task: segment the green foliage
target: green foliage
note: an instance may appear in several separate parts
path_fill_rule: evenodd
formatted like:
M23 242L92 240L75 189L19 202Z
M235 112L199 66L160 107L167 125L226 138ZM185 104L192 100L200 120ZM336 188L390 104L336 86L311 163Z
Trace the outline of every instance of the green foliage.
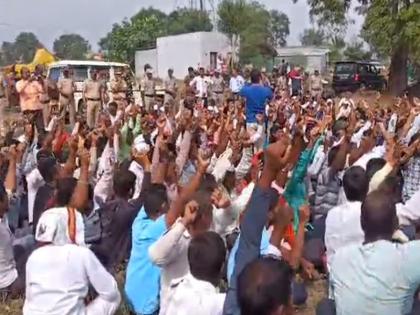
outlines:
M420 3L413 3L408 7L404 7L400 1L392 0L375 0L370 6L367 12L362 32L362 37L380 53L386 55L392 55L397 47L403 45L408 47L411 56L420 61Z
M30 32L22 32L16 37L14 43L8 42L3 42L1 47L2 55L2 60L3 64L28 63L32 61L36 50L40 45L38 38L34 34Z
M363 47L363 42L359 41L355 41L347 46L343 53L345 58L348 60L357 61L366 60L370 60L372 56L372 54L370 51L366 51Z
M90 46L87 40L86 40L81 36L77 34L64 34L54 41L53 48L54 52L59 58L66 59L77 59L82 60L86 58L86 55L90 49Z
M289 28L290 22L288 17L285 13L275 10L270 10L270 16L269 29L271 36L270 40L272 45L275 47L282 47L286 46L287 41L286 40L287 36L291 33Z
M257 2L249 2L245 0L224 0L219 3L218 12L219 19L218 24L219 30L230 36L235 47L238 43L234 43L234 38L240 38L240 49L239 54L241 63L265 64L267 59L271 59L277 54L275 48L286 45L286 38L289 34L289 18L283 13L275 10L269 11L261 4Z
M168 18L168 22L167 29L169 35L174 35L191 32L207 31L211 31L213 28L209 15L205 12L198 10L185 9L180 9L169 14Z
M322 46L326 44L327 43L327 39L324 31L320 29L316 29L312 28L310 29L305 29L303 33L301 34L300 39L302 46Z
M111 31L103 38L98 43L101 49L105 52L108 59L125 62L134 63L134 59L135 51L155 48L157 38L162 36L201 31L212 31L212 25L209 17L207 13L189 9L179 9L168 15L159 10L150 8L146 9L142 9L129 20L125 20L119 24L114 24Z

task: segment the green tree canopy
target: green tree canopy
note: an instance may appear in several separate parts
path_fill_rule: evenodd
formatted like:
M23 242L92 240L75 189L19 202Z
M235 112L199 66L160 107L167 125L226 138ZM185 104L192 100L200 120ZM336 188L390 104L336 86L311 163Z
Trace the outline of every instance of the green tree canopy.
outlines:
M5 64L24 63L28 63L32 61L35 54L36 49L41 46L39 41L37 37L33 33L29 32L22 32L16 37L14 42L3 42L1 47L2 53L2 62Z
M54 41L53 48L54 52L59 58L66 59L85 59L87 54L90 49L90 46L87 40L86 40L81 36L77 34L64 34Z
M355 41L346 46L346 47L343 53L343 54L347 60L354 60L356 61L367 60L371 59L372 55L371 51L366 51L363 47L364 45L362 41Z
M207 31L211 31L213 28L209 15L205 12L198 10L183 8L185 9L180 9L169 14L168 19L167 32L169 35L173 35L191 32Z
M275 10L270 12L264 6L257 2L249 2L245 0L224 0L219 3L218 12L219 19L218 24L219 30L230 36L234 49L238 48L240 43L239 57L242 63L253 63L257 65L264 65L264 59L270 58L276 55L276 46L285 46L287 37L289 34L289 20L285 14Z
M111 31L104 37L100 39L99 44L100 48L105 52L107 57L112 60L134 63L134 55L137 50L151 49L156 47L156 39L162 36L201 31L212 31L212 25L209 17L207 13L196 10L188 9L179 9L167 15L162 11L152 8L149 8L141 10L132 17L119 23L114 24Z
M322 46L326 44L327 40L326 35L324 31L320 29L310 28L312 29L305 29L301 35L300 38L301 44L304 46Z
M286 46L287 40L287 36L291 33L289 28L290 22L288 17L285 13L274 10L270 10L270 16L269 29L271 36L271 42L274 47L282 47Z

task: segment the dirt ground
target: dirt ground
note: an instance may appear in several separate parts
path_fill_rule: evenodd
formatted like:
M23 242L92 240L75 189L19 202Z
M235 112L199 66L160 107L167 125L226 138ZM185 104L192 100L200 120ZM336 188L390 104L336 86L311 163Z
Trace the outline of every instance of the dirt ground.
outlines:
M308 294L308 299L306 304L296 309L295 314L298 315L314 315L315 313L316 306L320 300L326 296L326 280L319 280L307 284ZM14 300L7 303L0 303L0 315L22 315L23 299L18 300ZM117 315L130 315L127 305L123 302L120 307L116 314ZM122 293L122 285L124 281L124 272L117 273L117 280L120 286L121 291Z

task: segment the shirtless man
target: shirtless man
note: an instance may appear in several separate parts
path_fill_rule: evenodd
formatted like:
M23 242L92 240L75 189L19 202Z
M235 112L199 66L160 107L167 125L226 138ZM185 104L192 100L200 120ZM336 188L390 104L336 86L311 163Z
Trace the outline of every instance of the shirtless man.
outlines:
M94 69L90 71L91 78L86 80L84 84L83 93L83 100L86 105L87 117L87 123L90 128L94 128L96 123L99 112L102 106L103 100L103 95L102 91L103 87L101 83L97 78L97 73Z
M69 113L70 124L73 129L75 122L75 107L74 100L75 84L73 80L70 76L70 72L67 66L63 71L63 77L59 79L57 85L59 92L59 104L61 112L65 114L68 109Z

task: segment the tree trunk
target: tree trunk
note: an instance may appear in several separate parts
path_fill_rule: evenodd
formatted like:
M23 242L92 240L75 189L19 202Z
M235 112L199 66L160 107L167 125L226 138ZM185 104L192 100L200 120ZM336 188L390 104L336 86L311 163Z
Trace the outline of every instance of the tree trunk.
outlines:
M391 58L391 61L389 74L388 87L389 91L392 95L399 96L406 90L407 86L407 75L408 49L405 44L401 44L401 45L395 49Z

